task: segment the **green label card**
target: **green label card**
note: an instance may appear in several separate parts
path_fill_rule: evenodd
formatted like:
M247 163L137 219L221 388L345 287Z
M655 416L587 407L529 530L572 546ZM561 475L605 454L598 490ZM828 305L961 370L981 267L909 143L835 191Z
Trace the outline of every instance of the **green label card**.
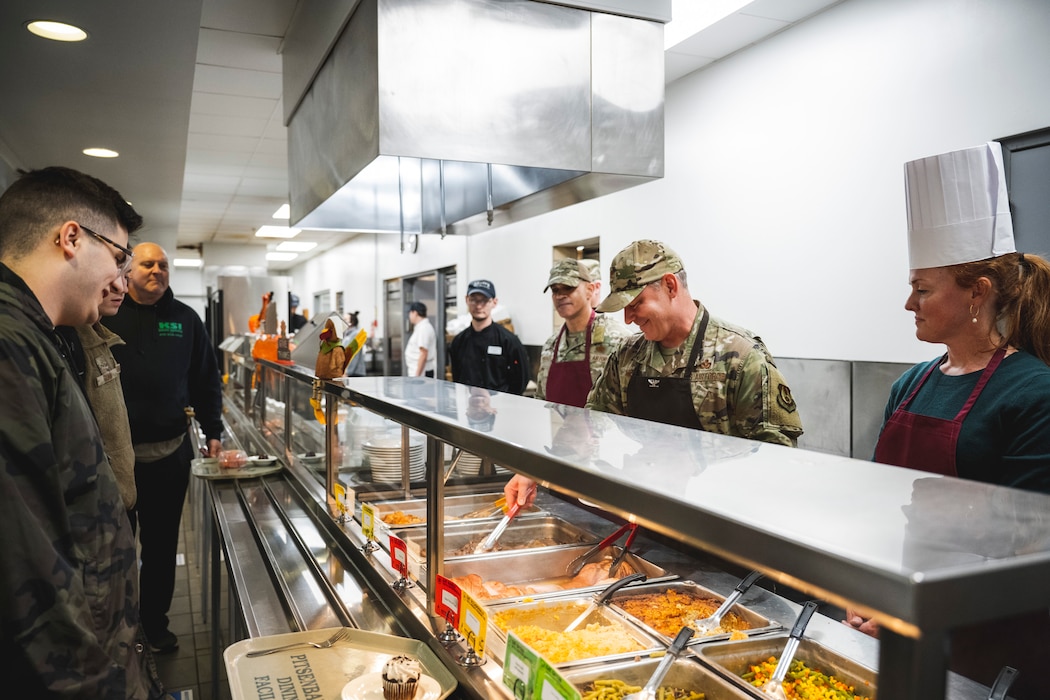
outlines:
M581 695L573 684L560 675L557 670L541 657L539 657L536 668L535 677L532 696L533 700L581 700Z
M507 642L504 662L503 684L512 691L512 693L516 700L526 700L532 687L534 671L539 657L533 650L522 642L513 632L509 632Z

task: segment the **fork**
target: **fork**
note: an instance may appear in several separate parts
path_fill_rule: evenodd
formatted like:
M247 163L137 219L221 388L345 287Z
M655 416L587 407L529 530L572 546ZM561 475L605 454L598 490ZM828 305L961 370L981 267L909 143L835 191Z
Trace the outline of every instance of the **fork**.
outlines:
M321 642L316 642L306 641L293 643L263 650L254 650L245 654L246 657L254 657L266 655L293 648L304 646L311 646L318 649L323 649L331 647L338 642L346 638L349 634L348 628L340 628L329 638Z

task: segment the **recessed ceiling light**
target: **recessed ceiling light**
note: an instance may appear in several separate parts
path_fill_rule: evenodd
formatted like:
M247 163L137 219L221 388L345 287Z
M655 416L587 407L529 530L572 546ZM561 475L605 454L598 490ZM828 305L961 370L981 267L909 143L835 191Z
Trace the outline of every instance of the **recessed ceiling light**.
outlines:
M87 148L82 151L84 154L92 157L103 158L115 158L119 156L119 153L110 149L98 147L93 147L91 148Z
M80 28L69 24L59 22L44 20L29 21L26 25L27 30L36 35L51 40L69 42L76 42L81 41L87 38L87 33Z
M317 242L301 241L284 241L275 247L277 251L288 252L306 252L315 248L318 244Z
M258 228L255 233L255 237L270 238L292 238L299 234L301 230L296 228L292 228L285 226L264 225Z
M185 267L200 268L203 264L203 260L198 258L176 258L172 260L174 267Z
M276 210L272 216L272 218L277 219L282 219L286 220L290 219L290 207L288 203L284 203L278 210Z
M287 252L268 252L266 255L266 259L270 261L289 261L294 259L299 256L297 253Z

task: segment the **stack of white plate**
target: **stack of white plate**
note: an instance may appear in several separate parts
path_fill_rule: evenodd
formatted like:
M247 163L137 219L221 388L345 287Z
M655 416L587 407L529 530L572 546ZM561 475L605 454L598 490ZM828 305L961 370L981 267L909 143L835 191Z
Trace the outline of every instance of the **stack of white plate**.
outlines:
M477 476L480 472L482 460L479 456L465 451L461 453L455 472L456 476L464 477L467 476ZM508 474L511 472L505 468L498 465L494 465L495 472L498 474Z
M401 435L382 434L375 435L362 445L363 454L370 467L372 482L399 482L401 478ZM411 434L409 449L409 475L411 481L419 481L425 478L426 439L420 434Z

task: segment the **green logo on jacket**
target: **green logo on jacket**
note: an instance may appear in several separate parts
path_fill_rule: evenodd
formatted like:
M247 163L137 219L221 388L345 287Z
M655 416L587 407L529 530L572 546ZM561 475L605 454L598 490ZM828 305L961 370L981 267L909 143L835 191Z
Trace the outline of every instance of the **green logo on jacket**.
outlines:
M158 322L158 335L161 337L183 337L183 325L179 322L162 322Z

